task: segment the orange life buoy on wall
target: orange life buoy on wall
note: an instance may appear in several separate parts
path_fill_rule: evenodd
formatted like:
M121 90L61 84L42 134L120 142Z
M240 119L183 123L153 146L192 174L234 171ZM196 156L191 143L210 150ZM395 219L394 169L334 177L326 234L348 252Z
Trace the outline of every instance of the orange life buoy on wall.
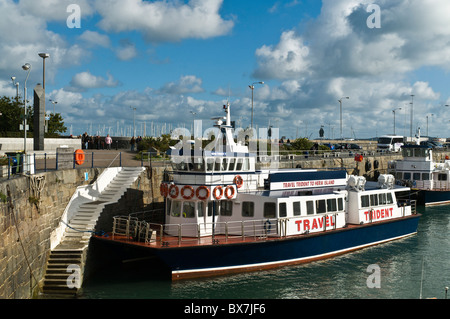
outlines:
M237 175L234 179L233 181L235 185L236 183L237 188L241 188L243 185L243 180L241 176L239 175Z
M208 199L210 195L210 191L208 187L204 186L201 186L197 188L196 193L197 198L203 201L204 200ZM201 196L200 193L201 190L205 190L206 191L206 195L205 196Z
M160 190L161 196L166 197L167 197L168 193L168 185L165 183L161 183L160 188Z
M174 199L178 197L179 191L178 187L174 184L172 184L169 188L169 196Z
M233 186L230 185L226 187L225 192L224 191L226 198L227 196L227 200L228 199L234 198L233 197L235 193L235 190Z
M214 198L218 200L222 198L223 194L223 191L222 186L216 186L214 189L213 194ZM217 194L217 191L219 191L219 194Z
M85 159L85 155L83 151L84 150L79 149L75 151L75 162L77 165L81 165L83 164Z
M192 199L195 193L193 187L189 185L186 185L181 188L181 195L184 199L188 200ZM190 194L188 195L185 194L185 190L187 189L190 190Z

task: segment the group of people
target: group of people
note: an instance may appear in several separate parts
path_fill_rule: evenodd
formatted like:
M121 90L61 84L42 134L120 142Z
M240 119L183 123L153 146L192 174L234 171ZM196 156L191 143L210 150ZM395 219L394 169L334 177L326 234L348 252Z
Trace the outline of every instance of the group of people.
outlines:
M89 136L86 131L82 136L82 147L85 149L105 149L105 144L107 150L111 150L112 140L112 139L109 134L108 134L103 141L100 137L101 136Z
M142 141L142 137L140 136L139 136L136 138L133 136L130 141L130 143L131 151L135 151L135 145L140 144L138 143Z
M112 143L112 139L109 134L106 136L104 140L102 140L100 136L89 136L87 132L86 132L81 136L82 142L82 148L85 149L105 149L105 144L107 150L110 150L111 148ZM141 142L143 137L139 136L136 138L133 136L130 141L130 143L131 151L135 151L135 146Z

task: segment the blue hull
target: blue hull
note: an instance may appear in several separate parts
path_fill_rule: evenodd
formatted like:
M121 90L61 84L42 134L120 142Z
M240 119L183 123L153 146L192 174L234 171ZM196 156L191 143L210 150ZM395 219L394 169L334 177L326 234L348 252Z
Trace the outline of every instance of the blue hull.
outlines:
M316 234L291 238L250 243L204 246L181 248L173 248L159 249L154 253L170 267L173 279L177 279L256 270L272 268L290 264L298 264L331 257L355 250L408 236L416 233L419 219L419 214L409 217L389 222L360 226Z
M173 280L189 278L194 278L267 269L293 264L299 264L332 257L367 247L402 238L416 233L420 215L414 215L389 221L350 227L326 232L271 240L230 244L222 244L199 246L154 248L95 237L115 255L122 260L129 259L142 260L157 257L157 261L163 263L165 269L170 273Z
M418 205L431 206L446 205L450 204L450 191L436 191L420 190L418 194Z

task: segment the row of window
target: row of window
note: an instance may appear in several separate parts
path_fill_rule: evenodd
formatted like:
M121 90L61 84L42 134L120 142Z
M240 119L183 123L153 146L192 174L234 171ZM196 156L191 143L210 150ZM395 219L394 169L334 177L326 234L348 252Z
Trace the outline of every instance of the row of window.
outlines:
M250 167L250 163L249 158L207 158L206 161L201 158L192 157L192 161L189 163L183 162L174 164L176 170L181 171L195 171L204 172L206 167L206 172L218 172L247 171Z
M426 181L430 180L430 173L410 172L397 172L396 175L396 179L399 180L409 180L422 181ZM447 174L438 174L438 181L447 181L448 177Z
M198 217L211 216L214 208L214 202L209 202L206 206L204 202L191 202L187 201L183 202L179 201L168 201L168 214L174 217L194 218L197 210ZM342 211L344 210L343 198L333 198L331 199L311 200L306 202L306 215L322 214L324 213ZM220 201L216 208L217 215L224 216L232 216L233 210L232 212L233 201ZM245 201L241 203L241 216L250 218L255 217L255 204L251 201ZM263 218L276 218L277 214L276 209L276 203L266 202L263 206ZM278 210L278 214L280 218L287 217L288 203L279 203ZM292 207L293 216L301 216L301 204L298 200L298 202L289 203Z
M361 198L361 207L363 208L367 208L382 205L393 204L393 198L391 193L379 193L381 194L362 195Z

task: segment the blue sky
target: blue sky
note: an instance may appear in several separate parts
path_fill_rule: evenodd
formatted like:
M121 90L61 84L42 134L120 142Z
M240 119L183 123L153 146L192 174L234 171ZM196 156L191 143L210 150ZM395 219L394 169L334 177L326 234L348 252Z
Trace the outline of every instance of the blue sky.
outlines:
M254 85L254 124L259 128L271 125L280 128L280 136L317 138L320 127L324 126L326 137L340 138L339 98L349 96L343 103L343 135L347 137L366 138L393 133L393 109L403 108L396 111L396 133L409 135L411 98L414 93L414 130L420 126L422 135L426 134L426 117L429 119L429 135L447 137L450 111L448 72L450 65L450 30L449 26L450 4L447 0L289 0L285 1L191 0L142 1L136 0L0 0L0 95L15 96L15 89L10 78L15 75L22 91L26 74L20 67L27 62L33 65L27 85L30 98L34 86L42 80L42 61L38 52L47 52L51 55L46 61L46 85L47 111L54 111L49 99L57 100L55 110L62 114L70 133L77 135L87 131L92 134L132 135L134 107L137 136L143 134L144 124L147 135L180 127L190 128L194 119L203 119L203 130L213 125L210 118L222 114L221 106L229 99L233 118L241 128L248 127L251 121L251 91L247 85L264 80L264 85ZM67 19L74 12L66 10L73 3L81 9L81 28L68 28ZM375 11L367 11L370 4L376 4L379 9L380 28L370 28L366 21Z

